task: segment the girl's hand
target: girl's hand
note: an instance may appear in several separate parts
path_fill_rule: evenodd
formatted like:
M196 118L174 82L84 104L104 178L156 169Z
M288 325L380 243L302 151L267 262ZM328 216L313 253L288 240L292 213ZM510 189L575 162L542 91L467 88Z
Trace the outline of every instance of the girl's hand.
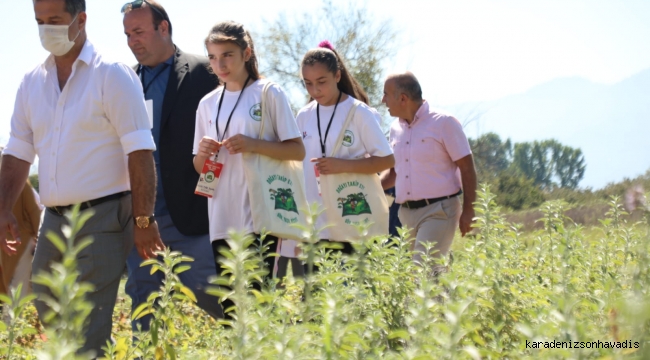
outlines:
M255 152L257 141L254 139L247 136L241 134L237 134L223 141L223 145L229 152L229 154L237 154L242 153Z
M336 158L328 157L324 158L314 158L309 161L314 163L320 174L326 175L329 174L336 174L348 172L345 166L348 162L345 160Z
M201 140L199 144L199 150L197 156L200 156L204 158L209 158L215 155L221 148L222 144L211 138L205 135Z

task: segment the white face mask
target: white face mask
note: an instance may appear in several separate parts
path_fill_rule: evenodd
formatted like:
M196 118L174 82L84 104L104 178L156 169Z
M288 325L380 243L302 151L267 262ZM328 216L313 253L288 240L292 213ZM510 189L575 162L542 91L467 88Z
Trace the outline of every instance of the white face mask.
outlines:
M70 25L39 25L39 36L43 47L55 56L62 56L68 53L74 45L74 42L79 35L80 31L75 38L71 41L68 36L68 30L77 17L76 15L75 17Z

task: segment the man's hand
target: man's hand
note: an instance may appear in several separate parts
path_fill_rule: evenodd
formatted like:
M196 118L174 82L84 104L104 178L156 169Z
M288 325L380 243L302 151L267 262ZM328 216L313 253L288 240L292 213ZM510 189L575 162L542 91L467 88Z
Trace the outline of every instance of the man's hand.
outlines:
M19 231L17 220L11 212L2 212L0 215L0 227L3 231L0 234L0 247L9 255L15 255L17 252L17 248L21 241ZM11 240L7 239L6 234L10 234L15 240Z
M21 192L24 188L26 183L30 167L30 163L7 154L3 154L2 157L0 173L0 246L7 254L12 255L16 253L16 247L21 242L18 225L17 221L12 212L15 203L16 203ZM9 242L6 237L6 233L10 233L15 240Z
M254 152L256 147L257 141L250 137L241 134L237 134L223 141L222 145L228 150L230 155L234 154Z
M470 154L456 161L456 163L460 171L461 175L463 195L463 210L459 222L459 226L462 236L464 236L471 231L471 225L475 216L474 205L476 198L477 178L472 155Z
M130 153L128 162L132 193L132 203L134 216L142 216L146 214L153 214L154 210L156 185L157 184L155 166L151 150L141 150ZM140 256L144 259L148 259L156 256L153 252L165 250L160 236L157 223L153 220L146 229L141 229L134 223L134 244Z
M464 208L459 221L459 228L463 237L472 230L472 225L474 222L475 212L473 206L468 206Z
M312 158L310 161L314 163L320 174L324 175L333 174L337 174L347 172L345 168L346 160L330 157L323 158Z
M155 254L156 251L164 251L165 247L160 237L157 222L152 222L146 229L142 229L135 225L134 226L134 244L138 253L142 259L146 260L150 258L154 258L158 255Z

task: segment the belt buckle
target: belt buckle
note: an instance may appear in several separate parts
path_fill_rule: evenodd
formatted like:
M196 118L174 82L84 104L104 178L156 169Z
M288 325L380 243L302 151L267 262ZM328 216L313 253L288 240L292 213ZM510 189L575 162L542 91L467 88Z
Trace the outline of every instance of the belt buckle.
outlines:
M424 199L424 200L426 204L426 206L430 205L429 200L430 199Z
M60 215L61 216L63 215L58 206L56 206L52 207L52 208L56 214Z

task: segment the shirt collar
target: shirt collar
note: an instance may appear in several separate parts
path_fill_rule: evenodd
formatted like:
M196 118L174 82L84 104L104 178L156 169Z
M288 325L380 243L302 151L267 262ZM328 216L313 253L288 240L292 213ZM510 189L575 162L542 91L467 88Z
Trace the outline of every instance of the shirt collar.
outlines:
M405 124L409 125L413 125L421 118L425 115L429 113L429 105L427 101L423 99L423 103L417 111L414 118L412 123L410 124L405 120L407 119L400 118L399 120Z
M82 61L88 65L91 63L94 52L94 46L87 39L83 47L81 52L77 60L81 60Z
M94 47L90 41L86 40L79 55L75 61L75 63L78 61L82 61L88 65L91 63L94 53ZM55 65L54 55L50 54L45 62L46 67L56 66Z
M166 68L171 66L172 65L173 65L174 58L177 54L175 53L171 56L167 59L167 60L162 63L161 63L154 67L144 66L142 66L142 68L149 72L158 70L159 72L163 67L164 66Z

